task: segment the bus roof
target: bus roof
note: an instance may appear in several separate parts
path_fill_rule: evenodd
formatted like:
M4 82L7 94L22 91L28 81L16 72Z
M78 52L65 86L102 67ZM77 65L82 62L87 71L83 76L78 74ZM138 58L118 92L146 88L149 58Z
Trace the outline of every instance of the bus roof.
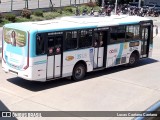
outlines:
M150 20L150 19L143 17L135 16L119 15L121 16L115 15L111 15L113 16L102 16L98 17L90 16L75 16L63 17L55 19L42 21L31 22L13 23L7 24L3 27L7 27L21 30L26 31L37 31L41 32L52 31L57 31L70 30L77 29L90 28L94 28L108 26L120 25L131 24L135 24L140 22L141 21L146 21Z

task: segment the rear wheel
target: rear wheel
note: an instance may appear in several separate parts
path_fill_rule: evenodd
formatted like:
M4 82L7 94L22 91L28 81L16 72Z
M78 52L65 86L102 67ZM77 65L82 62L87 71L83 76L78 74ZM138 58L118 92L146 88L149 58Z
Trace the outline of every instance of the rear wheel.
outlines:
M80 63L76 65L73 70L72 76L73 80L77 80L76 81L83 79L86 73L86 68L84 64Z
M135 66L139 59L138 55L134 53L132 53L129 60L128 66Z

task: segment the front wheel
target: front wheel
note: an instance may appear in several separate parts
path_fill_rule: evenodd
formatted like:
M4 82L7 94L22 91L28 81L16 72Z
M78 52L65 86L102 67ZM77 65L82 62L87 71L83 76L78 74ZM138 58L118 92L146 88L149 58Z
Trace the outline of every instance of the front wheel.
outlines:
M132 53L129 60L128 66L135 66L139 59L138 55L134 53Z
M78 64L74 67L72 75L73 80L77 80L76 81L83 79L86 73L86 69L85 65L80 63L81 64Z

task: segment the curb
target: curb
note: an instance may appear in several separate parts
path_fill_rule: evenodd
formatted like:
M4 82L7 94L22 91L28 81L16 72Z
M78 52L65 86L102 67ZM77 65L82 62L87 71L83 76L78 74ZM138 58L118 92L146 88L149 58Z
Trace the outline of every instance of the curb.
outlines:
M159 108L160 110L160 101L157 102L147 109L145 113L153 113L157 111ZM144 117L138 117L134 118L134 120L144 120L146 118Z

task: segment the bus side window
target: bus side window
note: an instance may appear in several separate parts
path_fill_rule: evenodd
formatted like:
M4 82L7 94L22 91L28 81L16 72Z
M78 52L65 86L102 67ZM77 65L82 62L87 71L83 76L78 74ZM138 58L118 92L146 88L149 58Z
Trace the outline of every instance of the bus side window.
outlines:
M118 26L117 33L117 39L120 43L121 41L124 42L125 40L125 34L126 30L125 32L125 26Z
M64 44L65 50L67 50L76 49L77 47L77 31L69 31L71 32L66 32L65 39L65 46Z
M36 54L39 55L46 53L45 52L44 44L44 40L41 34L37 34L36 39Z
M63 38L63 34L59 34L61 35L55 37L55 47L54 51L55 49L55 54L57 54L61 53L62 50L61 49L62 46L61 46Z
M140 39L138 38L140 38L139 31L139 25L130 25L132 26L127 26L126 29L126 40Z
M103 45L103 37L104 35L102 31L96 31L95 29L94 36L94 47L102 47Z
M111 27L110 30L110 43L113 43L117 41L117 27Z
M82 30L80 31L79 44L79 48L90 47L92 46L92 29L90 30Z

